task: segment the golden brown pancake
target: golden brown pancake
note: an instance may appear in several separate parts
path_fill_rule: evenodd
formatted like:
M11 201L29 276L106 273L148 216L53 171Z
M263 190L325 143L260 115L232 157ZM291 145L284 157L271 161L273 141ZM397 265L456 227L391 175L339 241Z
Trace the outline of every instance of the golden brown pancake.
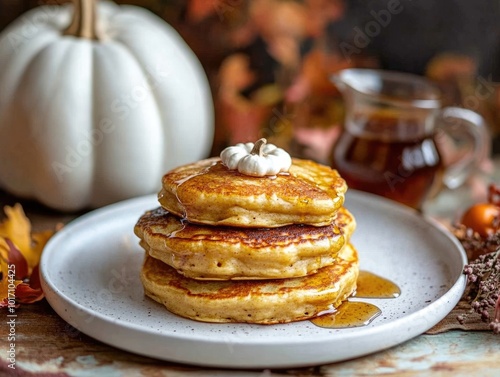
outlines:
M357 251L349 243L340 251L338 260L333 265L322 268L317 273L305 277L285 279L234 281L203 281L191 279L178 274L175 269L147 255L141 273L141 278L146 295L164 305L170 312L195 320L209 322L242 322L264 324L284 323L312 318L323 312L332 310L337 307L355 291L357 277L359 272Z
M177 269L179 273L191 278L200 279L255 279L286 278L304 276L313 273L318 269L333 263L339 251L348 241L356 226L354 217L344 208L340 209L334 222L329 225L321 227L306 225L290 225L277 228L251 228L219 227L192 224L182 220L161 208L145 213L136 224L134 231L141 240L141 245L150 255Z
M345 182L336 171L326 166L308 160L294 159L289 172L280 174L274 177L251 177L229 169L223 165L219 158L212 158L179 167L165 174L162 179L162 189L158 196L160 204L168 211L194 223L243 227L277 227L290 224L308 224L316 226L322 226L330 224L339 208L343 205L344 197L347 187Z

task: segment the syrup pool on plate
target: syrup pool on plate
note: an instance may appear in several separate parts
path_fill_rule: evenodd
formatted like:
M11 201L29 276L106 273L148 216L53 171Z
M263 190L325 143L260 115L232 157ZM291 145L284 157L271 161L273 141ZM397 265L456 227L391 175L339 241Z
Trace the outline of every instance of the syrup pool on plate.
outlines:
M369 324L383 312L376 305L365 302L347 300L339 306L335 312L319 316L311 320L312 323L320 327L339 329L365 326ZM367 271L360 271L357 282L357 289L354 297L361 298L371 298L375 299L394 298L398 297L401 292L399 287L393 282L387 279Z
M360 271L357 281L357 286L356 290L355 297L360 298L376 298L380 299L389 298L397 298L401 292L399 287L393 282L387 279L367 271Z

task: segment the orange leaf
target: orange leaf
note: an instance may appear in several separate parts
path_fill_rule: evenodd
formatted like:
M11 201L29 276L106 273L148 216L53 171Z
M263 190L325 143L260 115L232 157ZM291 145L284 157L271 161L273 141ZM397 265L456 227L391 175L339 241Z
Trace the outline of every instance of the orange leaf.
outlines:
M0 224L0 237L10 239L22 253L26 259L30 267L33 267L36 263L32 265L32 258L25 254L28 254L31 247L31 225L25 214L21 205L17 203L13 207L5 206L4 209L7 219Z
M9 252L8 259L9 265L15 265L15 277L20 280L24 280L24 279L28 278L28 265L26 260L24 257L12 242L9 238L5 239L5 240L9 248Z
M29 220L26 216L20 204L15 204L14 207L5 206L4 210L8 218L0 224L0 256L8 261L8 253L10 249L6 243L6 239L10 240L20 252L26 261L28 266L28 274L31 274L32 269L38 264L44 247L47 242L54 233L54 230L48 230L31 234L31 224Z
M9 292L12 298L12 293L15 288L15 298L17 303L32 303L41 300L44 296L43 292L40 285L38 266L42 252L47 242L56 230L48 230L31 234L31 225L20 204L17 204L13 207L3 207L7 217L0 225L0 266L1 270L0 291L0 308L9 305ZM11 274L10 283L8 274L10 270ZM15 277L13 282L12 275L15 271Z
M17 284L15 292L16 296L16 302L21 303L27 304L36 302L41 300L44 296L42 289L40 288L35 289L31 287L26 283L22 283L18 285Z

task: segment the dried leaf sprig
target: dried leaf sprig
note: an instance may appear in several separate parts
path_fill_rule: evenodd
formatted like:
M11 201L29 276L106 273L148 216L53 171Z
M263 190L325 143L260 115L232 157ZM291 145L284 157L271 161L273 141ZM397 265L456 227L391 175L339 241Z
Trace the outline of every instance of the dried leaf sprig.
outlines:
M468 316L473 313L480 315L482 321L490 324L490 329L495 333L500 334L500 247L494 252L481 255L474 262L470 263L464 267L464 273L467 277L467 286L464 295L465 300L470 301L471 308L469 312L456 318L460 323L464 323Z
M500 205L500 188L492 184L489 188L488 203L471 207L466 214L471 214L473 210L481 209L485 214L484 218L469 218L461 224L455 225L453 232L465 248L470 263L465 266L463 272L467 277L467 285L462 299L470 304L470 310L466 313L457 317L458 321L463 324L471 314L479 315L482 321L489 324L491 330L496 334L500 334L500 216L498 216ZM463 225L463 223L469 223L477 229Z

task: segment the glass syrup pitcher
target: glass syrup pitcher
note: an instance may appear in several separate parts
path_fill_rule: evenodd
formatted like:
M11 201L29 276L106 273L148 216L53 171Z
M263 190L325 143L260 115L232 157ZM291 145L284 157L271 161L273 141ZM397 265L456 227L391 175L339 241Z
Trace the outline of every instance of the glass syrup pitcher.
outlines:
M421 209L426 198L443 184L452 189L461 185L485 157L489 156L490 144L488 128L480 115L470 110L456 107L441 107L439 90L423 77L405 73L367 69L345 69L333 76L333 81L343 95L345 106L345 119L342 133L332 149L331 164L346 180L350 188L374 193L400 202L416 209ZM439 148L441 138L462 142L461 148L466 150L455 163L444 166Z

